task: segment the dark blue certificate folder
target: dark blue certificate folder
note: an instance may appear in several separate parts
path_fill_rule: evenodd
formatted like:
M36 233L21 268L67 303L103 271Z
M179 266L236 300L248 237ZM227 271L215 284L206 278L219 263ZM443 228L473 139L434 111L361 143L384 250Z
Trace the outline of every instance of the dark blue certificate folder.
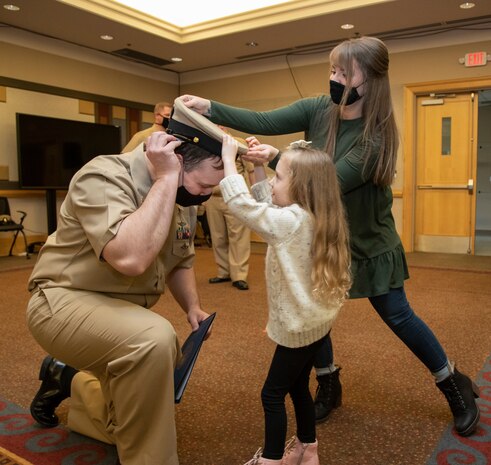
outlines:
M207 318L201 322L198 329L190 334L184 343L181 348L182 356L175 368L174 374L175 396L175 404L180 402L185 389L198 356L201 346L212 323L217 313L213 313Z

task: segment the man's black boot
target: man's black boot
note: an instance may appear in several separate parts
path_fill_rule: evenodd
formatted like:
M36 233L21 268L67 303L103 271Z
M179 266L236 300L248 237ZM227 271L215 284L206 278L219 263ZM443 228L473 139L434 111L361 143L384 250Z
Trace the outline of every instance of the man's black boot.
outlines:
M326 420L333 409L339 407L342 401L342 387L339 378L339 373L342 367L336 367L335 371L328 374L317 376L318 385L314 402L316 422L320 423Z
M40 369L39 378L42 382L40 387L33 400L30 407L30 411L33 418L41 425L45 427L56 427L60 421L55 413L55 410L63 400L70 396L70 385L74 375L79 371L64 364L51 356L47 356L43 361Z
M458 434L462 436L470 436L475 430L480 418L480 413L479 408L476 403L475 398L479 397L479 387L465 375L461 373L455 367L454 373L442 381L435 384L445 396L452 412L454 419L455 428Z

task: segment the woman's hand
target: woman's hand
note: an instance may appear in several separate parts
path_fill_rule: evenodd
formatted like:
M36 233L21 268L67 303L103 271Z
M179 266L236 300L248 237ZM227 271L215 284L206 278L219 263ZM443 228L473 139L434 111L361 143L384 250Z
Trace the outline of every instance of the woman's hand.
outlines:
M197 96L189 95L183 95L178 98L183 101L184 105L202 115L209 117L211 116L211 104L210 100L202 98Z

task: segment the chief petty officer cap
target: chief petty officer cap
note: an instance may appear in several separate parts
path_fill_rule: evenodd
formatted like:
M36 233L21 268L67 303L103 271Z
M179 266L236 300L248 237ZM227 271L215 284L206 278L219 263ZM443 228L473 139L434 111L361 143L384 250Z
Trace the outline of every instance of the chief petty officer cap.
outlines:
M181 140L194 144L213 154L221 155L223 137L226 133L206 117L187 107L179 97L174 102L173 109L166 132ZM248 147L238 141L238 154L247 153Z

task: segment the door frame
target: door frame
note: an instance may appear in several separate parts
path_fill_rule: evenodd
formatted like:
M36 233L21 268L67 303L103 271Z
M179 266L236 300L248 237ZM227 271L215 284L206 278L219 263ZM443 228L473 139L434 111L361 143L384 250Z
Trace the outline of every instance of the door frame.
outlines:
M474 92L491 88L491 77L468 78L448 81L438 81L410 84L405 85L403 91L404 124L402 149L404 174L403 185L403 228L401 240L406 251L411 253L414 249L416 191L415 187L416 179L416 140L417 108L416 103L417 97L424 95L456 92ZM478 105L474 105L474 120L472 140L472 153L474 168L477 164L477 117ZM475 217L475 202L471 214L473 222ZM471 247L474 252L474 239Z

